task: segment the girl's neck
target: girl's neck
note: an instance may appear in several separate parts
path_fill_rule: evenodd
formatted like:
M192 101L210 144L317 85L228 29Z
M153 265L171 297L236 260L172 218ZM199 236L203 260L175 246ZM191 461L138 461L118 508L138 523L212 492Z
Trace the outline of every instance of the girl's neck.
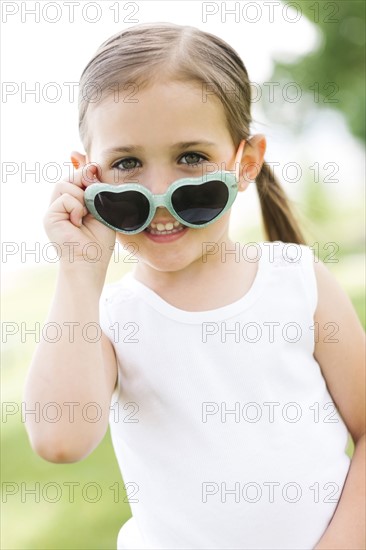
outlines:
M251 262L245 261L241 253L239 262L236 254L226 254L223 259L220 251L215 254L208 255L205 262L201 256L183 269L176 271L159 271L145 263L139 262L133 273L134 277L157 294L163 299L175 307L188 311L202 311L214 309L230 304L241 298L251 287L257 272L257 262ZM223 250L232 251L237 250L239 244L228 240L220 244L227 247Z

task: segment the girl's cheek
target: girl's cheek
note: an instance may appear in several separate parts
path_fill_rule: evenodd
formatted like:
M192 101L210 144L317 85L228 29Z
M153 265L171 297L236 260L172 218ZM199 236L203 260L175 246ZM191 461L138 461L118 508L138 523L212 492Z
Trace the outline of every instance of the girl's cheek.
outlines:
M114 179L118 178L117 177L117 174L114 174L115 170L110 168L106 166L102 166L101 171L102 181L105 183L114 183Z

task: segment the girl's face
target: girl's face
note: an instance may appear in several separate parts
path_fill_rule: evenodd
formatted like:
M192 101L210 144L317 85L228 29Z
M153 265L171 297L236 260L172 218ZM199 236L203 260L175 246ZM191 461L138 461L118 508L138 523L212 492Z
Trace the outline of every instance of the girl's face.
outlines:
M97 163L99 167L99 180L116 186L125 183L138 183L145 186L154 194L163 194L173 181L187 177L199 177L205 173L205 166L216 164L218 170L234 170L236 150L228 130L223 108L217 96L204 94L200 86L186 83L168 81L154 84L133 94L124 94L120 99L110 96L99 104L94 104L88 114L88 125L90 136L90 149L87 162ZM218 220L205 228L187 228L169 236L155 236L147 230L131 236L117 233L117 240L130 252L133 246L139 261L158 271L178 271L186 268L194 262L202 262L202 257L206 249L205 243L228 241L229 211ZM157 208L152 224L177 222L165 208Z

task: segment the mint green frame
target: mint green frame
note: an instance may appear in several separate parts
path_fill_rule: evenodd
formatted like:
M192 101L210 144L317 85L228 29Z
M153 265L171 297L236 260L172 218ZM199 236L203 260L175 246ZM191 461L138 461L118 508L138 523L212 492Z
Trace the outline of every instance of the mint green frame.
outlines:
M238 181L236 173L228 171L219 171L194 178L185 178L177 180L170 184L167 190L164 194L153 194L145 187L139 184L130 183L114 186L113 184L101 183L92 184L87 187L84 194L84 198L87 209L96 219L105 225L118 232L130 235L140 233L149 226L154 217L157 207L165 207L174 218L184 225L193 228L203 228L218 220L232 205L237 195L238 189ZM216 181L218 180L224 182L227 186L229 194L227 203L223 210L212 220L204 224L193 224L185 221L174 210L171 200L172 195L174 191L183 186L201 185L210 181ZM98 193L105 192L119 193L129 191L137 191L141 193L148 199L150 206L150 210L149 215L145 223L139 229L130 231L122 230L113 226L103 219L95 208L94 200Z

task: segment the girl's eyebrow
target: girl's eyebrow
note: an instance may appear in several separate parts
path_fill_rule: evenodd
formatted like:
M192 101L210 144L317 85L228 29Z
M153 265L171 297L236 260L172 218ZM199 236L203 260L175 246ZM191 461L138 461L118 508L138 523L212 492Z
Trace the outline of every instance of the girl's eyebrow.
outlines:
M102 151L102 155L108 156L109 154L126 152L128 153L134 152L140 152L143 148L139 146L131 145L126 145L124 146L114 147L106 149L107 150ZM179 142L172 145L171 148L172 150L177 149L182 149L187 148L191 146L216 146L216 143L204 140L198 140L200 141Z

